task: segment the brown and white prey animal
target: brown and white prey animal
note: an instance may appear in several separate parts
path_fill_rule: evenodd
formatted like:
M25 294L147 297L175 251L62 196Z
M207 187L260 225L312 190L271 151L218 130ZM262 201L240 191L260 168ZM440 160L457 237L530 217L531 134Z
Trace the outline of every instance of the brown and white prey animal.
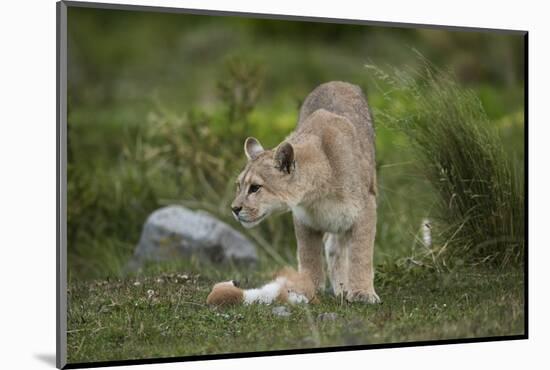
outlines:
M321 85L311 92L302 105L296 130L274 149L264 149L257 139L248 137L243 145L248 162L237 178L237 193L232 205L233 216L245 227L253 227L274 212L292 211L296 236L299 273L308 273L317 289L324 289L325 281L324 254L327 261L327 270L335 295L344 294L347 300L369 303L379 302L373 283L374 276L373 255L377 214L376 208L375 135L371 116L366 99L359 87L348 83L333 81Z
M222 282L215 284L206 301L208 305L221 306L225 306L239 304L252 304L257 303L261 304L284 303L294 304L309 303L318 303L315 293L315 287L310 277L306 274L297 272L293 269L289 267L285 267L276 273L273 280L259 288L249 289L244 289L240 288L238 283L233 280Z

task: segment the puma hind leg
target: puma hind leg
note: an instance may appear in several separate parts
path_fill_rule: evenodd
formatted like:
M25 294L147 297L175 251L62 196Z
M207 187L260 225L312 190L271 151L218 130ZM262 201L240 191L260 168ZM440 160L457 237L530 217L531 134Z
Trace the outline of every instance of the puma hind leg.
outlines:
M325 256L327 263L327 269L329 278L334 294L338 296L345 294L345 290L348 285L348 262L347 249L345 244L342 245L339 241L338 235L327 233L324 238L325 248Z

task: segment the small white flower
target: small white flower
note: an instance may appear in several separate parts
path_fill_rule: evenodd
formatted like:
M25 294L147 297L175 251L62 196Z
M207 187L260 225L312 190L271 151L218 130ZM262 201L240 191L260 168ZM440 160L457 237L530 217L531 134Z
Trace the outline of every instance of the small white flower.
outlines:
M134 286L138 286L142 284L138 281L135 281L133 284Z
M147 295L150 300L154 295L155 294L154 290L149 289L148 291L147 289Z
M432 244L431 229L431 224L429 219L426 218L422 220L422 236L425 247L430 248Z

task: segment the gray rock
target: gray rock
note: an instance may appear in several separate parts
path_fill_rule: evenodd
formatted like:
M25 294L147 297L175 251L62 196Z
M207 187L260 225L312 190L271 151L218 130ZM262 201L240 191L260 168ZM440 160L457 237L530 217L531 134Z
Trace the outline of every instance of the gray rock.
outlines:
M283 306L277 306L272 309L272 313L277 316L283 317L287 317L291 315L290 311L288 311L287 307Z
M333 321L337 319L339 314L332 312L328 313L322 313L318 315L317 320L320 321Z
M149 260L158 261L164 261L179 258L188 258L195 255L216 263L223 263L231 261L246 264L254 264L258 259L255 246L243 235L225 223L202 211L193 211L181 206L172 205L156 210L149 216L144 225L139 242L135 250L134 255L127 268L133 270L140 267L143 261Z

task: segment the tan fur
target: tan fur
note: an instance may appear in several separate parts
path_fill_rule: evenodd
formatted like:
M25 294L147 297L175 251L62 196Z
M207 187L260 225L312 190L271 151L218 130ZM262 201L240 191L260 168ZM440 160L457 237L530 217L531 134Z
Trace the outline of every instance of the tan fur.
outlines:
M373 250L376 226L376 183L374 145L374 131L367 103L359 87L343 82L329 82L318 87L307 97L301 109L297 129L274 150L264 150L257 140L252 138L247 139L245 150L249 161L237 179L238 191L232 207L240 210L236 218L246 227L255 226L273 212L292 211L298 247L299 271L309 275L317 288L324 288L323 248L327 259L329 277L336 294L345 294L348 300L372 303L380 301L374 290ZM262 186L258 192L249 192L252 184Z
M287 279L284 291L285 293L283 297L282 296L284 302L288 298L284 298L284 296L287 296L287 293L291 291L299 294L303 294L307 298L310 303L317 303L316 294L316 289L314 284L309 274L302 272L300 273L293 269L289 267L285 267L277 273L274 277L275 279L279 277L284 277Z
M211 292L207 297L206 303L209 305L224 306L238 304L242 303L244 299L243 296L243 290L239 288L234 286L232 282L224 282L215 284Z

